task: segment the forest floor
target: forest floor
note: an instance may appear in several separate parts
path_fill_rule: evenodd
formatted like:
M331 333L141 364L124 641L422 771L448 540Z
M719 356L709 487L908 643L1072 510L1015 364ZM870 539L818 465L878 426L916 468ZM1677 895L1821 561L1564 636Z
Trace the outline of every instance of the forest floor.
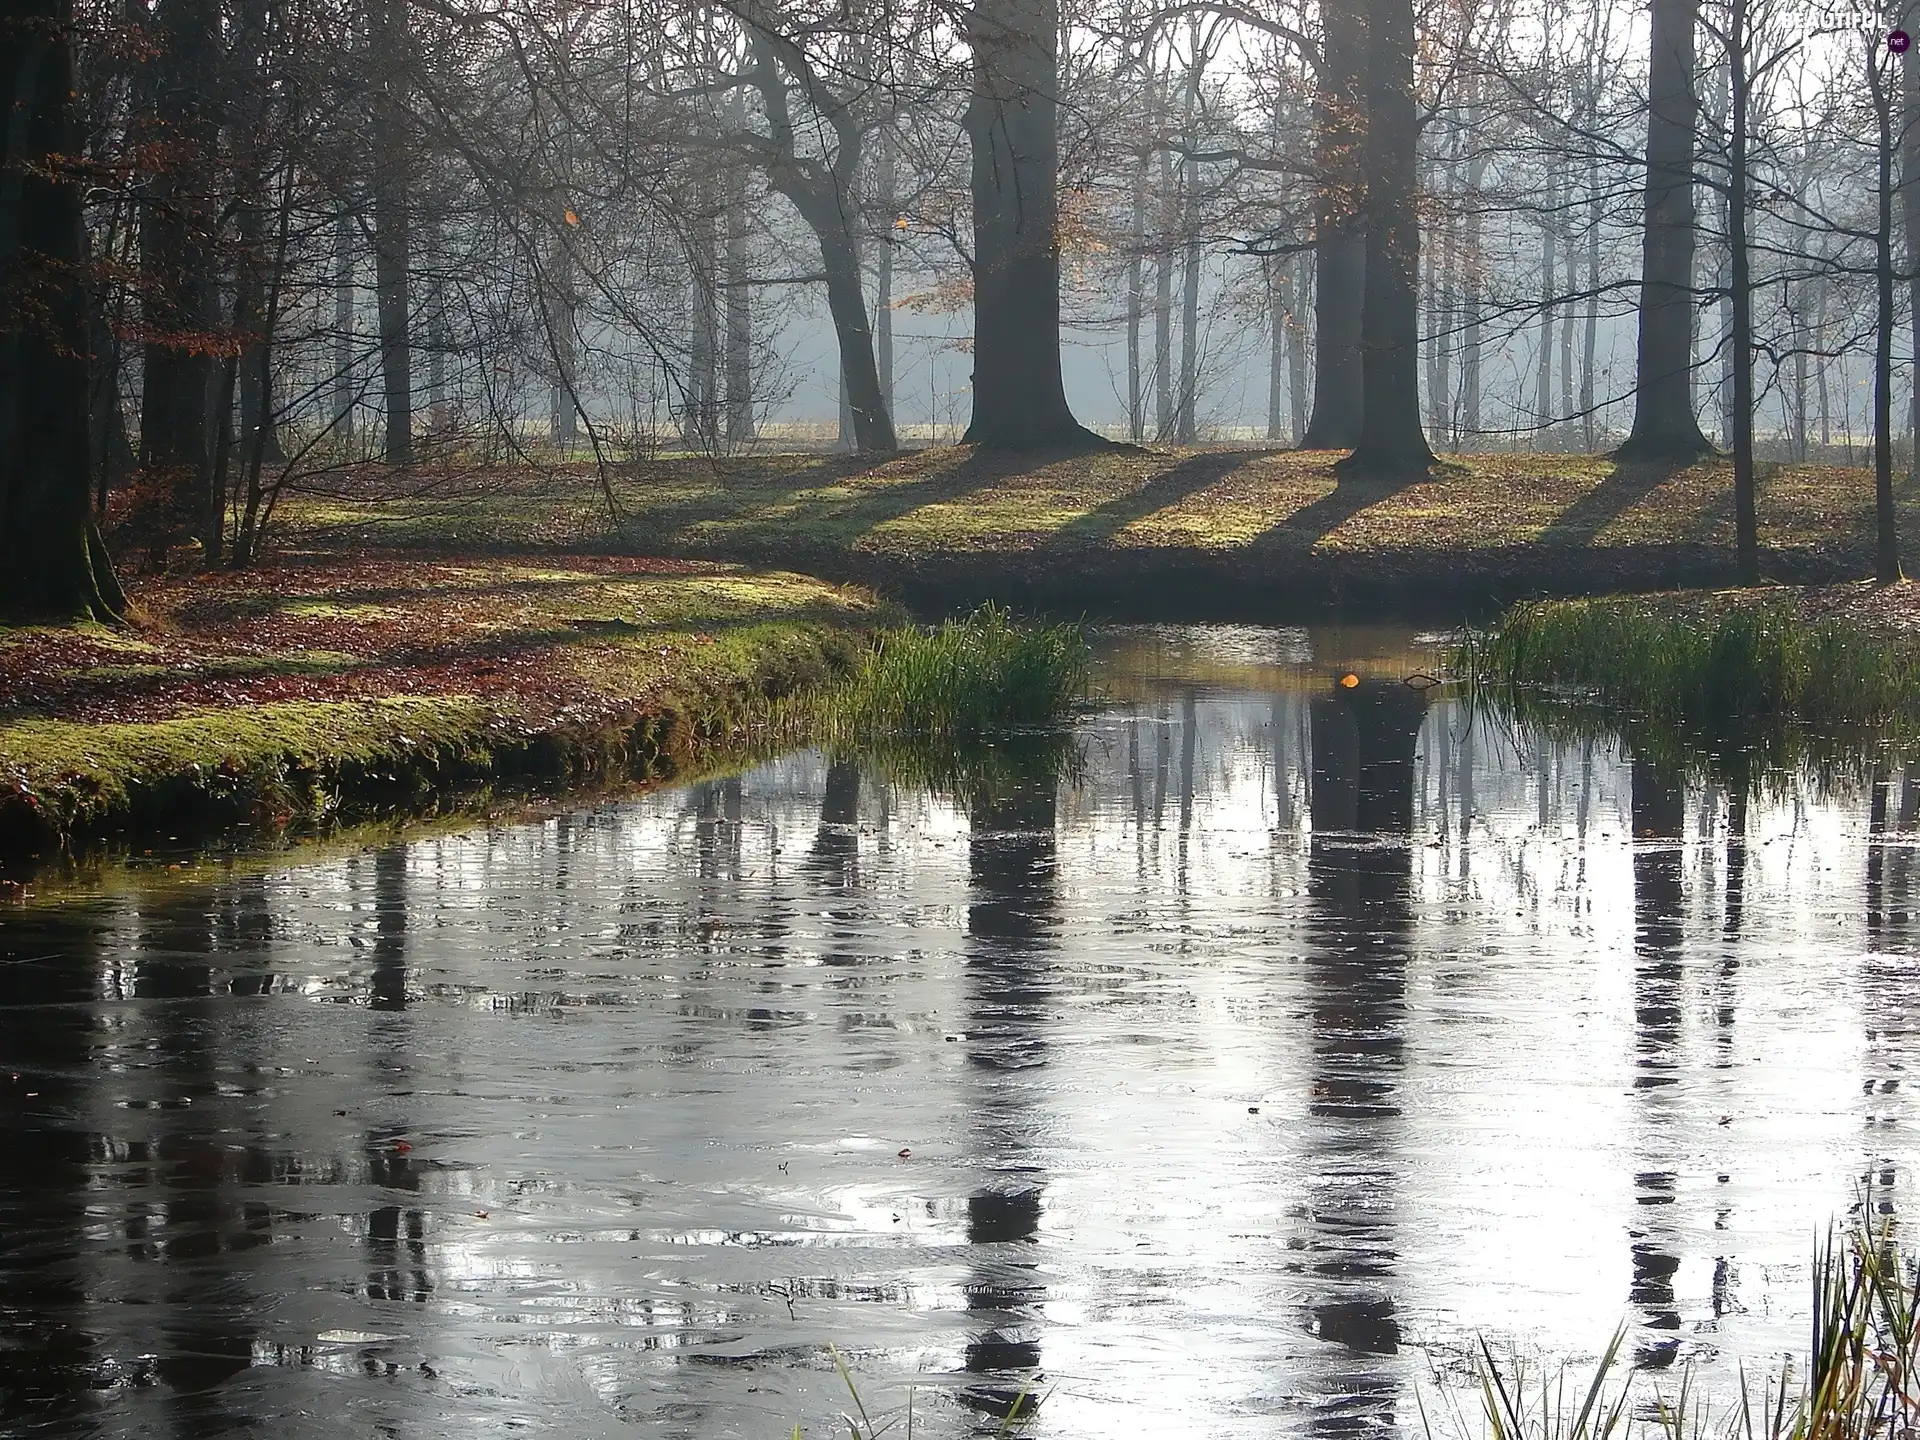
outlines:
M1732 580L1731 465L1721 458L1682 468L1617 465L1606 457L1504 454L1451 457L1425 481L1335 483L1337 453L1211 449L1128 451L1033 460L943 446L883 460L820 454L665 460L628 464L447 468L399 477L376 466L330 478L326 488L287 497L275 521L281 544L521 552L629 553L731 559L868 584L927 608L948 608L993 598L1032 608L1133 618L1268 618L1332 604L1378 608L1440 602L1458 613L1533 594L1645 590ZM1797 582L1839 581L1870 570L1873 515L1870 472L1835 465L1763 466L1759 482L1763 572ZM1920 496L1902 481L1899 500L1908 532L1920 518Z
M564 563L388 554L350 559L334 554L288 555L258 570L169 579L129 577L138 620L131 628L0 628L0 852L50 851L75 838L118 830L198 830L241 823L266 827L441 803L449 792L510 782L675 775L716 755L749 753L792 721L783 702L850 663L861 632L898 617L871 595L792 574L755 572L712 561L572 557Z

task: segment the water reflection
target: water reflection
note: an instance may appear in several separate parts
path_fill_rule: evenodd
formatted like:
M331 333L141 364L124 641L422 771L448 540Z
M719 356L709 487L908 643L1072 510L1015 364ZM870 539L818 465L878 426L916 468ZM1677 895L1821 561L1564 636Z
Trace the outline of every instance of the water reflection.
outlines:
M965 1202L970 1271L964 1287L966 1309L979 1327L967 1342L964 1369L979 1378L959 1391L965 1404L1000 1418L1035 1411L1041 1364L1038 1325L1045 1294L1036 1253L1045 1187L1034 1099L1045 1087L1039 1072L1046 1065L1052 952L1058 923L1056 804L1053 784L1016 783L983 789L970 797L966 975L968 1063L988 1075L977 1102L975 1129L986 1176Z
M1306 1191L1308 1273L1329 1285L1309 1306L1310 1332L1361 1356L1392 1356L1401 1344L1401 1324L1394 1297L1396 1192L1402 1179L1398 1140L1404 1067L1406 975L1414 925L1411 888L1415 753L1426 708L1420 693L1392 678L1371 678L1314 700L1311 707L1311 836L1308 853L1309 953L1305 966L1311 1021L1309 1182ZM1337 1391L1317 1413L1316 1432L1337 1435L1392 1428L1398 1377L1358 1360L1339 1374Z
M934 1436L988 1432L1031 1384L1037 1434L1351 1435L1413 1426L1409 1380L1480 1333L1548 1355L1591 1353L1625 1313L1642 1364L1699 1363L1707 1387L1802 1342L1807 1237L1854 1201L1905 1208L1914 1012L1916 781L1894 765L1860 788L1684 782L1604 738L1510 734L1399 683L1430 664L1400 636L1199 629L1125 636L1112 709L1083 728L1078 774L1055 778L1066 753L992 747L946 762L792 756L743 776L526 825L214 874L141 877L0 914L0 1078L0 1310L0 1431L28 1434L599 1435L751 1436L824 1431L848 1403L827 1346L843 1350L874 1410L896 1410L916 1384L916 1428Z

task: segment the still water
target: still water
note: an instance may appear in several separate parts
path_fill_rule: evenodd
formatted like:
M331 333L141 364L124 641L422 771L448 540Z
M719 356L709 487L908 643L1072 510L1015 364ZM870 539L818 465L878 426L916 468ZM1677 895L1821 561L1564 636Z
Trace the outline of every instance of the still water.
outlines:
M739 777L518 825L310 858L111 876L98 889L0 911L0 1432L18 1436L784 1437L852 1408L830 1348L843 1353L876 1420L912 1401L917 1434L986 1431L1031 1386L1040 1436L1417 1433L1416 1392L1459 1385L1472 1336L1538 1356L1592 1356L1624 1317L1640 1365L1694 1364L1711 1383L1803 1344L1807 1261L1816 1232L1857 1204L1891 1212L1909 1196L1914 1114L1919 776L1843 794L1795 783L1747 806L1708 787L1667 785L1606 742L1555 745L1498 728L1401 681L1438 658L1407 634L1218 628L1122 631L1103 642L1108 709L1084 724L1085 773L1052 791L957 804L806 753Z

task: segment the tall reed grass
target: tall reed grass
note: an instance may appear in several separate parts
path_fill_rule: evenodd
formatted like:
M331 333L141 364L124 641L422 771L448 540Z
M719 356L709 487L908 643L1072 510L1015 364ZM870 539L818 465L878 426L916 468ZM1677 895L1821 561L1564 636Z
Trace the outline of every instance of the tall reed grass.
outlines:
M1787 599L1702 599L1685 603L1631 599L1549 601L1517 606L1489 632L1470 638L1458 664L1484 690L1537 689L1585 698L1614 710L1670 726L1728 729L1787 718L1814 726L1920 725L1920 635L1840 618L1807 619Z
M1007 611L989 603L966 618L931 627L908 627L884 633L825 702L825 728L828 740L853 745L906 735L956 741L1056 725L1072 716L1088 691L1089 650L1084 631L1077 625L1030 625L1015 622Z
M1558 741L1618 736L1635 756L1671 776L1694 775L1750 792L1803 772L1824 787L1851 788L1880 764L1920 749L1920 634L1845 618L1807 618L1788 600L1748 593L1727 596L1549 601L1515 607L1490 631L1469 635L1453 661L1475 705L1494 718L1520 723Z

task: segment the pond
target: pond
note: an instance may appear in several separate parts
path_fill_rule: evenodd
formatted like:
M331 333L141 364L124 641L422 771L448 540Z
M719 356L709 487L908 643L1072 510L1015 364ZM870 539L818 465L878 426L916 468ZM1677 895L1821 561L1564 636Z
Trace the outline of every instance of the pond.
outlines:
M1752 802L1658 777L1605 740L1548 743L1419 688L1439 640L1405 631L1204 628L1127 629L1101 638L1106 707L1084 724L1079 774L962 805L807 752L723 781L366 850L125 871L0 913L0 1422L7 1435L757 1437L824 1435L849 1400L836 1348L876 1422L912 1403L916 1434L987 1433L1029 1391L1034 1435L1418 1434L1420 1401L1461 1385L1474 1337L1536 1357L1594 1356L1624 1318L1640 1366L1693 1366L1710 1389L1803 1346L1814 1239L1855 1205L1890 1214L1911 1192L1920 776L1850 790L1788 776Z

